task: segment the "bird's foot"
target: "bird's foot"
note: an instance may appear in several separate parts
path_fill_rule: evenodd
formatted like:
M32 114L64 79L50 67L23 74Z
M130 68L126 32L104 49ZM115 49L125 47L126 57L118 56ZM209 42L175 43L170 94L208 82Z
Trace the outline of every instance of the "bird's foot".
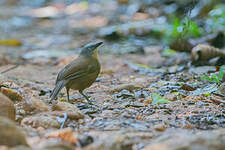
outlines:
M90 108L94 109L99 110L99 106L95 104L89 99L87 100L89 107L90 105Z

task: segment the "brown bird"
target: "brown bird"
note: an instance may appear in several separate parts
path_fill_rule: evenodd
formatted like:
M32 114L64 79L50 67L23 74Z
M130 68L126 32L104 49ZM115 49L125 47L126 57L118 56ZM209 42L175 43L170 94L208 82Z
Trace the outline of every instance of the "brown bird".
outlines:
M51 100L55 99L55 98L63 87L66 87L67 97L68 102L69 100L69 89L78 90L81 95L83 95L86 100L90 103L88 96L86 96L83 92L83 90L91 86L98 76L100 72L100 64L98 60L98 47L104 42L99 42L97 43L91 43L84 46L81 50L79 57L71 62L71 63L65 66L59 73L56 80L56 85L52 93L51 94Z

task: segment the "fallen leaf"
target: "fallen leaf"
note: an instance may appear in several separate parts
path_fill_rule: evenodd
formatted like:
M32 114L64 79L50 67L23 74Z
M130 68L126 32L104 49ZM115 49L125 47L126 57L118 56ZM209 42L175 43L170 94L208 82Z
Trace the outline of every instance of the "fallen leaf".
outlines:
M164 131L168 128L163 124L158 124L160 125L155 125L154 128L156 131Z
M21 46L22 44L22 42L16 39L3 39L1 40L0 41L0 45L4 45L13 46Z
M42 18L55 17L59 16L60 12L60 11L57 7L53 6L45 6L47 7L38 8L30 10L27 14L29 16L37 18Z
M14 90L8 88L2 87L0 88L0 92L7 96L9 98L13 101L22 101L23 99L22 95L18 92Z
M149 14L145 13L141 13L137 12L139 13L135 13L132 18L133 21L138 21L145 20L149 18Z
M152 104L154 105L165 104L169 103L169 100L164 98L156 93L153 93L152 96Z
M94 16L96 17L86 18L79 21L77 20L71 20L70 23L71 27L75 27L73 28L79 27L83 27L94 28L103 27L107 25L108 23L108 19L106 17L102 16Z
M85 12L88 8L88 2L82 2L78 3L74 3L70 5L67 6L64 11L65 13L66 14L71 15L77 13Z
M75 133L73 133L72 128L66 128L62 129L59 130L55 131L54 131L45 135L46 138L60 138L62 141L71 143L76 144L77 144L78 141L75 135Z
M192 86L187 84L183 84L181 88L184 90L189 91L193 91L197 89L193 87Z

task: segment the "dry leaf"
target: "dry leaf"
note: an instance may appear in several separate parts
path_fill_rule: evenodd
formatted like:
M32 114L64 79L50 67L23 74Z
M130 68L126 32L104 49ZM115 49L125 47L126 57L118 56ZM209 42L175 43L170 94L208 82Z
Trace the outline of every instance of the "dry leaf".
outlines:
M145 13L135 13L132 18L133 21L138 21L145 20L149 18L149 14Z
M55 17L59 16L60 12L58 8L53 6L46 6L48 7L36 8L38 9L33 9L27 13L29 17L30 16L38 18L44 18L51 17Z
M86 11L88 8L88 3L86 2L81 2L79 3L74 3L70 5L67 6L64 11L65 13L66 14L71 15L77 13Z
M96 16L94 17L88 18L80 20L81 21L75 20L70 21L71 28L72 27L87 27L92 28L103 27L107 25L108 23L108 19L106 17L102 16Z
M3 39L1 40L0 41L0 45L4 45L15 46L21 46L22 44L22 42L16 39Z
M12 100L13 101L22 101L23 99L22 95L18 92L14 90L7 88L3 87L2 86L0 90L1 92L2 93Z
M50 138L60 138L62 141L71 143L76 144L77 144L78 141L75 135L75 133L73 133L72 128L65 128L60 130L59 130L46 134L45 137Z

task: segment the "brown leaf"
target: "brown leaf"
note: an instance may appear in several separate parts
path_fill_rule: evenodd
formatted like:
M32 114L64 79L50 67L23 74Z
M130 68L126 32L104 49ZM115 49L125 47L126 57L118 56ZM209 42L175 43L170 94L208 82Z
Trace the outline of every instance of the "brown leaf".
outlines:
M72 128L65 128L60 130L59 130L46 134L45 137L50 138L60 138L62 141L71 143L76 144L77 144L78 141L75 135L75 133L73 133Z
M108 23L108 19L106 17L102 16L97 16L89 18L88 18L80 20L81 21L74 20L73 19L70 23L71 26L76 28L77 27L87 27L92 28L103 27L107 25Z
M23 99L22 95L18 92L14 90L8 88L2 87L1 87L0 91L9 98L13 101L22 101Z
M145 13L135 13L132 18L133 21L138 21L145 20L149 18L149 14Z
M184 90L189 91L193 91L197 89L193 87L192 86L187 84L183 84L181 88Z

